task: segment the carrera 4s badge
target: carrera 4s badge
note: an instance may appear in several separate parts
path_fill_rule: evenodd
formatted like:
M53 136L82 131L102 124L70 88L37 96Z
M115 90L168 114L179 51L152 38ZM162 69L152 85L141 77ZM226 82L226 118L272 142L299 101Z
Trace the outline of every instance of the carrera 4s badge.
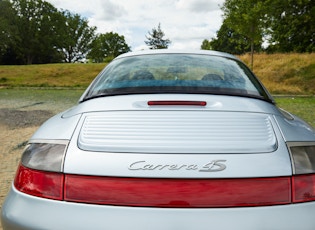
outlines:
M146 161L137 161L130 164L128 168L130 170L182 170L193 170L201 172L217 172L225 170L227 166L225 165L226 160L214 160L212 161L202 165L196 164L155 164L149 163Z

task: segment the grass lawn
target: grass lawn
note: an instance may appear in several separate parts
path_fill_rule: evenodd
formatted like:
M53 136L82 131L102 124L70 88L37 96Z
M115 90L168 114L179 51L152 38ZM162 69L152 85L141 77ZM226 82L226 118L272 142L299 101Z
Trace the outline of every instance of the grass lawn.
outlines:
M71 107L75 105L78 101L84 90L80 89L58 89L30 89L22 88L24 89L15 88L13 89L0 89L0 108L5 108L21 110L37 110L37 109L50 111L54 113L58 113Z
M294 114L305 120L315 128L315 97L297 97L291 96L293 97L275 97L276 102L278 106L284 109L289 112Z

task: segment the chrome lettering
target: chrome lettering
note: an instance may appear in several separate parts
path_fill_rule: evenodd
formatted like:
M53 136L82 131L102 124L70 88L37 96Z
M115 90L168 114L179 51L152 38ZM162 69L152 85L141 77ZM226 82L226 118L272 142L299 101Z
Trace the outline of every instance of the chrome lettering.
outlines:
M226 169L226 165L222 163L219 162L226 162L226 160L213 160L213 161L203 166L202 169L198 170L201 172L215 172L222 171Z
M150 170L150 171L155 170L169 170L173 171L184 170L189 170L203 172L217 172L225 170L227 166L225 165L226 160L214 160L204 165L190 164L155 164L150 164L145 161L137 161L130 164L128 168L130 170L141 170L145 171Z

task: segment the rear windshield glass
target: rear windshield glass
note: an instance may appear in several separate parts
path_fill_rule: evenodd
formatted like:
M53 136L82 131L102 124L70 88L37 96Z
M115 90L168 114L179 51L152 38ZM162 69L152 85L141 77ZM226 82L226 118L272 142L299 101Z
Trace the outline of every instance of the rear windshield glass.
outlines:
M268 96L261 85L254 76L243 63L235 60L223 57L207 55L183 54L153 54L149 55L130 56L117 59L112 62L100 73L98 77L93 83L83 100L91 99L96 97L129 94L156 93L185 93L208 94L235 95L253 97L269 100Z

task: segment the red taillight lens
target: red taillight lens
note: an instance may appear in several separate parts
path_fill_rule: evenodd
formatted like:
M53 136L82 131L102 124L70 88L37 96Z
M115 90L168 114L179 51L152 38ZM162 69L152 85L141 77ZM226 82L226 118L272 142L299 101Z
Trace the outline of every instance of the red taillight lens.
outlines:
M272 178L240 179L165 179L131 178L120 178L72 175L66 175L64 199L67 201L102 204L132 206L157 207L229 207L252 206L258 206L282 204L286 204L291 202L291 190L290 177Z
M197 106L205 106L207 105L206 101L176 101L168 100L166 101L148 101L147 105L148 104L150 106L156 106L160 105L165 106Z
M237 207L256 206L277 205L284 204L295 203L306 202L315 200L315 174L301 175L292 176L292 200L291 197L291 177L269 178L241 179L165 179L131 178L99 177L93 176L65 175L61 173L42 171L26 168L20 164L14 182L14 186L21 192L38 197L76 202L99 204L129 206L183 208L202 207Z
M61 173L50 172L44 171L34 170L20 165L16 174L14 182L14 186L20 191L27 194L40 197L59 200L63 200L63 191L64 175Z
M305 175L297 175L292 178L292 195L293 203L301 202L314 201L315 199L315 175L313 174L309 174Z

